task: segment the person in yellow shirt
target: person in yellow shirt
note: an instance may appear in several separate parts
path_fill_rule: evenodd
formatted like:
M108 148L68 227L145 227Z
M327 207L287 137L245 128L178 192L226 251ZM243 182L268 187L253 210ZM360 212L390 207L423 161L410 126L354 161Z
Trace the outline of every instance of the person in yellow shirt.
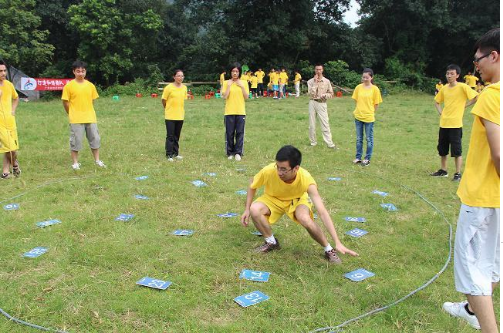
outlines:
M478 81L477 84L476 89L475 89L477 93L479 93L480 94L484 88L484 86L481 81Z
M273 85L274 99L278 99L281 97L280 94L280 74L279 70L276 70L271 76L271 78Z
M451 315L466 320L471 326L484 332L499 332L495 315L492 296L494 288L499 287L500 265L500 73L500 29L496 28L489 31L478 40L475 46L474 64L482 79L491 83L480 95L472 111L474 116L464 176L460 183L457 194L462 202L457 225L454 249L454 273L456 290L466 295L467 301L459 302L444 302L443 309Z
M7 77L7 67L4 61L0 61L0 153L4 153L3 164L3 169L1 179L6 179L11 177L10 171L12 166L12 172L16 177L20 176L21 171L17 157L17 151L19 148L16 121L15 119L16 111L19 101L19 97L12 83L6 79Z
M258 80L257 76L253 73L252 72L250 80L250 84L251 88L250 88L252 95L254 98L258 98L257 93Z
M353 162L355 164L360 164L363 166L369 166L372 155L374 144L374 130L375 114L382 99L379 88L373 84L373 70L369 68L364 68L362 75L362 83L355 88L352 97L356 102L356 107L354 111L356 134L356 156ZM365 159L361 160L363 152L363 140L364 130L365 132L367 145Z
M441 168L437 171L429 175L436 177L448 177L447 166L447 156L449 152L450 145L451 156L454 157L456 171L452 180L458 182L461 178L462 154L462 129L463 123L462 121L465 108L475 103L478 94L467 85L456 81L460 73L460 67L456 65L452 64L447 66L446 75L448 84L441 89L439 93L435 96L435 106L440 116L440 125L437 149L441 159ZM444 107L440 106L443 102Z
M476 76L472 75L472 72L468 72L468 74L464 76L465 82L469 87L475 90L476 88L476 84L479 80Z
M296 96L297 99L300 95L300 84L302 77L299 71L300 70L295 70L294 84L295 88Z
M275 69L273 68L272 67L268 75L269 79L268 86L268 96L274 95L273 77L275 76Z
M240 79L241 66L239 63L235 63L230 67L231 79L225 82L223 88L223 93L222 97L226 100L225 108L226 148L226 154L229 160L236 159L236 161L241 161L244 151L244 144L245 122L246 115L245 106L245 100L249 98L249 90L247 82Z
M225 75L228 73L224 70L220 75L219 80L220 84L220 88L219 88L221 92L225 79Z
M258 96L261 97L264 95L264 89L263 80L265 76L265 72L261 69L263 68L258 68L258 69L255 73L256 78L257 76L258 82L257 88Z
M287 89L288 81L289 78L285 68L283 67L281 70L280 74L279 72L280 82L280 97L285 98L286 98L286 93Z
M173 162L175 158L179 160L184 159L179 153L179 141L184 121L185 112L184 103L187 98L187 87L183 84L184 74L180 68L174 71L173 78L174 82L167 85L164 89L162 96L162 104L165 111L165 123L167 135L166 136L165 147L166 157L168 161Z
M275 163L269 164L254 176L248 189L245 210L240 219L244 227L248 226L250 215L255 226L265 239L265 243L257 248L256 252L264 253L280 249L279 241L273 234L271 225L278 221L285 213L290 219L304 227L312 238L324 248L326 259L331 263L341 264L341 260L336 252L358 256L356 252L346 248L338 238L334 225L318 191L316 182L307 170L301 167L302 156L300 150L290 145L282 147L276 154ZM313 221L312 203L313 203L324 225L335 244L335 249L331 246L319 225ZM264 194L253 202L257 189L265 187Z
M435 87L435 95L443 88L443 84L441 80L439 80Z
M99 97L96 88L92 83L85 79L87 63L77 60L72 65L73 72L76 78L64 86L62 96L63 106L69 118L70 128L70 145L73 170L79 170L81 165L78 161L79 152L82 148L83 138L84 133L85 133L91 149L96 165L101 168L106 168L105 164L99 159L99 151L101 140L98 130L96 115L93 104L94 100Z

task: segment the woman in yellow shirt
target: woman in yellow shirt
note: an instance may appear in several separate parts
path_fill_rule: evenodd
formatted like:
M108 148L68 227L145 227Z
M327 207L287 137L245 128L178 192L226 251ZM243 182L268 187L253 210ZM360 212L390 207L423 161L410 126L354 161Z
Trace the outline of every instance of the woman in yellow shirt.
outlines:
M184 108L184 102L187 97L187 88L183 83L184 75L182 70L179 69L175 70L173 78L174 82L167 85L164 89L162 97L162 102L165 112L165 122L167 135L165 143L166 157L168 161L173 162L175 158L181 160L183 157L179 155L179 140L184 120L185 111Z
M248 99L249 95L249 91L248 82L240 80L241 65L237 63L232 65L230 71L231 75L231 79L224 82L222 97L226 100L225 109L226 149L226 153L229 160L235 158L238 162L242 158L244 147L245 120L246 116L245 107L245 99Z
M375 119L374 114L382 100L381 94L379 88L373 84L373 71L369 68L364 68L362 75L362 83L355 88L352 97L356 102L356 107L354 111L356 131L356 156L353 163L368 166L372 157L373 147L373 130ZM363 134L364 130L366 135L367 146L365 158L361 160L363 149Z
M438 92L443 88L443 84L441 80L439 80L435 87L435 94L436 96Z

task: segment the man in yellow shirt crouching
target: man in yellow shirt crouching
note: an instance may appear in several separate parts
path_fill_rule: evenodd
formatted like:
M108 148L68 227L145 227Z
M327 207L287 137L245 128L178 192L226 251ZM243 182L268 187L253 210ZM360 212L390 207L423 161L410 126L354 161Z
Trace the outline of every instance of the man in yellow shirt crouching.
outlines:
M85 79L87 63L77 60L72 65L73 72L76 78L64 86L62 97L64 108L69 117L70 129L70 145L73 170L79 170L81 165L78 161L78 155L82 147L84 132L86 134L95 162L98 167L105 168L105 164L99 159L99 151L101 139L98 131L96 115L93 104L93 101L99 97L95 85Z
M248 189L245 210L241 217L242 224L247 227L250 215L255 226L265 239L265 243L255 250L263 253L280 249L279 241L272 233L271 225L280 219L282 215L287 214L289 218L304 227L313 239L323 247L325 252L325 258L331 263L342 263L336 252L358 256L357 253L345 247L338 238L334 225L328 213L318 192L316 182L307 170L300 167L302 156L300 151L295 147L288 145L281 148L276 155L276 162L264 167L259 173L255 175ZM324 225L334 242L335 250L330 244L318 224L313 221L312 201ZM258 188L265 186L264 194L252 203L253 199Z

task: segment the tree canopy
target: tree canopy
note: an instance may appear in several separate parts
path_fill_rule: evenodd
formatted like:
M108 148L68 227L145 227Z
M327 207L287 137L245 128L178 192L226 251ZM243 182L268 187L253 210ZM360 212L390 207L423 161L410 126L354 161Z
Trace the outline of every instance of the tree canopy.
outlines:
M237 61L255 68L259 67L284 66L291 69L309 64L342 61L351 69L359 72L364 67L371 67L377 72L393 79L398 74L405 83L413 85L417 76L443 77L445 68L450 63L457 63L465 70L471 69L472 46L477 38L490 29L499 25L499 1L489 0L357 0L360 7L360 22L354 29L342 21L343 15L349 7L350 0L65 0L0 0L0 57L32 76L67 76L71 74L70 64L78 58L89 63L89 75L102 86L133 81L138 78L170 78L174 69L183 68L188 79L216 80L217 74L231 63Z

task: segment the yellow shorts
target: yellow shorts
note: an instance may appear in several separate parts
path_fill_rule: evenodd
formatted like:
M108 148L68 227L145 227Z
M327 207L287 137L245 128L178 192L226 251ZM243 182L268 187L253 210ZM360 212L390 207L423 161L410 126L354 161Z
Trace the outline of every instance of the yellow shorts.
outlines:
M0 153L4 153L12 151L15 151L19 149L18 140L17 130L15 129L8 129L4 127L0 126Z
M303 197L292 200L284 201L270 196L265 194L257 198L256 202L260 202L264 204L268 207L272 214L268 218L269 224L273 224L279 220L283 214L287 214L290 219L298 223L298 222L295 216L295 210L299 205L303 205L307 206L310 212L311 219L313 219L312 205L309 198L308 194L304 193Z

